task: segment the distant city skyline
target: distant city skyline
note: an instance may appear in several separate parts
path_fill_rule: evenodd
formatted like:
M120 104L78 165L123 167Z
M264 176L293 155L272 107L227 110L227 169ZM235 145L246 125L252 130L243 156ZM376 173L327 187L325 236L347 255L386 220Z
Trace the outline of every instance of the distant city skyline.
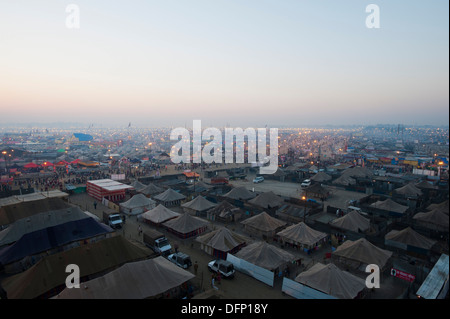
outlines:
M80 29L67 29L67 2L46 0L38 1L0 1L0 124L68 122L125 128L131 122L133 127L192 127L192 120L201 119L205 127L230 125L236 127L354 125L397 124L449 126L449 1L396 1L378 0L308 1L236 0L148 1L118 2L77 0L71 1L80 8ZM381 28L369 29L365 26L367 4L379 5Z

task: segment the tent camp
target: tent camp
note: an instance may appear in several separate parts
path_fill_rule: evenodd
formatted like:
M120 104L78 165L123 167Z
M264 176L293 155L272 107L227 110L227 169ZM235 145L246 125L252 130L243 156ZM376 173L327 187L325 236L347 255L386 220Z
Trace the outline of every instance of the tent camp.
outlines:
M385 235L385 245L394 247L399 248L406 251L411 251L420 253L427 254L430 249L436 244L436 242L418 233L411 228L408 227L400 231L396 230L391 231Z
M381 271L389 264L387 264L393 253L390 251L381 249L376 246L372 244L364 238L361 238L355 241L347 240L336 249L332 254L332 259L338 262L346 265L351 267L355 269L360 267L362 265L373 264L377 264Z
M265 192L252 199L248 201L248 203L267 209L273 208L281 206L284 202L282 198L275 194L271 191L267 192Z
M296 260L296 257L292 254L275 246L262 241L258 241L260 242L255 242L246 246L234 255L236 257L244 260L257 266L264 268L268 270L273 271L280 268L286 264Z
M309 269L299 274L295 279L297 282L322 292L340 299L353 299L358 296L358 294L366 288L365 280L362 279L345 271L340 270L337 266L331 263L326 265L321 263L317 263Z
M89 218L89 216L82 211L78 206L41 213L17 220L8 227L0 232L0 247L10 244L20 239L24 235L35 231L62 224L67 222Z
M185 199L186 197L170 188L168 189L162 193L155 196L152 198L155 200L160 204L164 205L166 207L171 207L180 205L181 201Z
M171 210L160 204L159 205L152 209L142 214L142 218L143 218L145 222L155 225L159 225L169 220L180 216L180 214Z
M199 195L194 199L181 205L183 208L184 212L191 213L193 213L198 216L205 215L206 217L206 211L216 206L218 204L213 203L206 199L202 196Z
M226 228L221 228L200 236L195 239L201 244L201 249L207 253L221 259L226 260L227 256L227 253L235 254L238 251L249 242L249 239Z
M330 226L345 230L349 230L355 232L366 232L370 227L370 220L364 217L356 211L353 210L348 213L342 217L333 220L329 222Z
M375 209L385 211L394 216L402 216L409 208L408 206L404 206L395 202L391 199L389 198L387 199L381 202L381 200L371 204L370 207L374 208Z
M141 189L138 190L138 192L144 194L144 195L149 197L150 196L156 195L161 193L164 192L164 189L155 185L152 183L150 183L150 184Z
M207 229L208 222L200 218L192 216L187 213L185 213L177 217L163 223L163 226L167 228L171 232L181 238L188 238L196 236L204 233Z
M7 292L10 299L20 299L49 298L61 291L66 287L65 282L68 274L64 271L69 263L78 265L80 269L80 277L84 280L89 280L89 276L94 276L105 271L112 270L126 263L147 258L152 253L150 250L141 248L127 240L122 236L116 236L87 244L52 255L44 257L33 266L24 272L7 278L1 284Z
M222 201L221 203L207 211L207 219L215 221L215 220L223 222L231 222L240 220L244 214L244 212L239 208L226 201Z
M193 274L177 266L163 257L161 256L155 258L146 260L128 263L113 271L101 277L82 283L83 289L72 289L66 288L54 298L56 299L136 299L157 298L178 287L195 277ZM174 298L181 297L175 294Z
M246 187L242 186L242 187L233 188L230 192L227 193L223 196L225 197L236 200L247 200L251 199L255 197L255 194L249 191Z
M155 201L154 201L142 194L137 194L127 201L119 204L121 212L126 214L129 215L138 215L143 213L146 211L154 208L156 204Z
M311 181L318 182L324 182L329 181L333 178L331 176L323 172L319 172L312 177L311 176Z
M271 216L265 212L264 212L249 218L240 223L244 225L244 229L250 234L258 236L268 237L272 237L286 225L286 222L282 221Z
M304 222L297 223L299 224L292 225L281 231L276 234L281 238L283 242L300 247L307 249L318 248L321 243L327 238L327 234L315 230L306 225Z
M423 213L418 213L413 216L413 220L417 223L416 224L428 229L445 232L449 232L449 216L447 215L437 208L429 212Z

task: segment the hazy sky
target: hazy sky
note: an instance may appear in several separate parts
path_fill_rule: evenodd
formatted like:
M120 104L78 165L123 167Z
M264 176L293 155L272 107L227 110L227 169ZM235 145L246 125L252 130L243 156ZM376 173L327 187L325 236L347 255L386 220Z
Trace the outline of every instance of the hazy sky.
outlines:
M228 124L243 127L318 124L364 124L391 123L448 125L449 109L449 2L445 0L412 1L408 0L306 0L146 0L116 1L0 0L0 122L44 122L63 121L126 125L130 122L136 126L192 126L192 119L201 119L205 126ZM373 3L380 7L380 29L366 28L366 6ZM66 6L72 3L78 5L80 12L80 29L69 29L66 25Z

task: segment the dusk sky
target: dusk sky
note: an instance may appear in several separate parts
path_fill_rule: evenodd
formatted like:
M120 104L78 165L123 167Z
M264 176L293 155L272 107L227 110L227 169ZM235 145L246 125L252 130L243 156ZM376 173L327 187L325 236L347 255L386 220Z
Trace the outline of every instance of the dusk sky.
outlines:
M307 0L150 0L114 1L0 0L0 123L19 122L68 122L99 123L103 125L166 126L191 126L194 119L202 120L204 126L222 126L226 124L243 127L257 127L282 125L367 124L388 123L449 125L449 2L445 0L418 1L382 0ZM366 6L373 3L380 7L380 29L366 28ZM72 3L78 5L80 12L80 29L66 28L66 6Z

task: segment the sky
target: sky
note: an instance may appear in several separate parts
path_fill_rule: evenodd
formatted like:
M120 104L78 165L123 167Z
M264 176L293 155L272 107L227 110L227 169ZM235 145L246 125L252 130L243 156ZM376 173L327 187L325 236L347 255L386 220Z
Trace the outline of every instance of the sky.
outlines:
M203 126L270 127L282 126L372 124L449 125L449 2L445 0L321 0L145 0L117 1L83 0L0 0L0 123L55 122L99 123L104 126L115 125L146 127L167 126L192 126L192 120L202 120ZM371 13L365 12L368 4L377 4L380 10L380 28L367 28L366 19ZM79 7L79 28L68 28L66 23L73 13L65 10L70 3Z

